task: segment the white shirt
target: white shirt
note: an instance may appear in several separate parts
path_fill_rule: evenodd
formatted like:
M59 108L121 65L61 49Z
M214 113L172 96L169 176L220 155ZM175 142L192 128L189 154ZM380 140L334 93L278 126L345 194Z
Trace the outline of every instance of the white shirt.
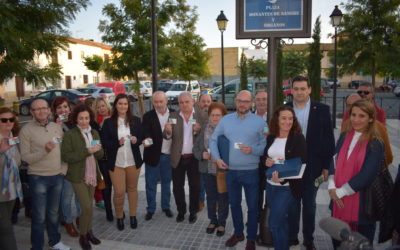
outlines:
M133 153L131 148L131 144L130 140L126 139L124 145L120 146L117 153L116 161L115 165L122 168L125 168L129 166L134 166L135 164ZM125 124L125 119L119 118L118 119L118 138L124 137L125 139L129 134L130 136L130 126Z
M264 119L266 122L267 120L267 112L266 112L261 116L257 113L257 110L255 110L255 114L258 115Z
M192 154L193 152L193 125L186 121L182 112L179 113L183 120L183 141L182 154ZM194 109L193 110L188 120L193 119Z
M275 138L274 142L268 150L268 156L274 160L275 161L279 159L285 159L285 148L287 140L287 138ZM267 182L272 185L279 186L289 186L289 183L286 183L282 185L280 183L276 183L271 180L272 179L267 179Z
M165 126L165 125L168 121L169 113L168 107L167 110L164 114L159 113L156 109L156 111L161 127L163 133ZM172 140L169 140L163 139L161 151L161 153L166 154L170 154L170 151Z

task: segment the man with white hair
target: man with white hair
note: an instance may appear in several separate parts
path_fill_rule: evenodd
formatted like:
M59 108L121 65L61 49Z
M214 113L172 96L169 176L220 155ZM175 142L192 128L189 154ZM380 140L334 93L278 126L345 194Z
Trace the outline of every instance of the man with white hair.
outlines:
M161 208L167 217L172 217L173 213L170 209L171 185L171 171L170 156L171 140L163 139L162 135L165 125L168 121L169 114L175 110L168 109L167 105L168 99L163 91L154 91L152 98L154 109L144 114L142 123L144 132L144 139L143 143L144 147L145 177L146 184L147 212L145 218L146 220L150 220L154 214L156 209L156 199L158 178L160 178L161 184Z
M198 167L198 162L193 155L193 145L197 136L200 134L200 130L207 121L207 117L204 112L196 112L193 106L195 101L189 92L182 92L179 96L179 110L175 112L170 113L169 120L166 124L164 130L164 138L172 140L171 153L172 176L173 184L173 192L178 212L176 220L178 222L182 222L187 211L185 197L185 192L184 188L185 180L185 173L188 177L189 185L189 213L190 211L189 222L192 223L196 222L199 202L200 178L200 173Z

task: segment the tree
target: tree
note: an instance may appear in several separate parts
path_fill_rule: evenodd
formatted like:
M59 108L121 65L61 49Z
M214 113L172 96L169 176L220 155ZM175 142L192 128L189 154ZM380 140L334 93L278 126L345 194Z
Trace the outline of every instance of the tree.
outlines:
M240 60L239 64L240 78L240 89L243 90L247 90L248 88L248 72L247 59L243 51L242 51Z
M321 82L321 60L323 56L320 49L320 41L321 25L320 16L318 16L315 23L313 31L313 36L312 34L313 41L308 47L309 52L307 60L308 61L307 68L309 80L310 84L312 88L311 98L318 101L320 100Z
M94 55L90 57L85 57L83 62L86 67L90 70L95 72L96 74L96 78L98 83L99 81L99 74L103 69L104 62L102 57L98 55Z
M267 69L268 71L267 60L257 59L251 58L253 59L248 60L247 67L248 65L248 72L249 76L251 76L257 79L259 79L263 77L267 77Z
M400 32L400 20L399 16L400 4L400 0L388 0L384 1L376 0L353 0L343 5L347 12L343 17L341 26L341 30L338 35L339 39L338 44L338 64L345 73L363 72L365 74L370 74L372 79L372 84L375 85L375 78L377 74L385 75L390 74L394 67L400 64L400 40L399 36ZM394 69L398 73L398 69Z
M47 79L54 79L54 74L60 76L61 72L59 66L53 64L41 67L34 63L35 57L41 54L51 57L58 48L65 48L68 42L66 29L69 22L75 19L75 15L83 8L85 9L89 3L89 0L73 0L57 1L45 0L41 1L28 0L24 1L0 1L0 83L1 85L7 79L17 76L25 77L28 82L34 84L38 83L45 84ZM33 83L28 81L33 79Z
M282 75L284 79L291 78L292 78L297 75L302 74L306 71L306 57L303 52L293 51L289 51L287 52L283 52L282 61Z

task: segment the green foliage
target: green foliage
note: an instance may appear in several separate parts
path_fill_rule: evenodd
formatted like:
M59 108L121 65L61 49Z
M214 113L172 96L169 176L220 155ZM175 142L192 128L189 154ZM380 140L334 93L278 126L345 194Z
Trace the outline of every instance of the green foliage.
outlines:
M400 20L399 16L400 0L353 0L343 5L347 13L343 17L341 29L338 35L343 38L338 40L338 64L345 73L363 72L372 76L372 84L375 84L375 77L377 74L386 75L390 74L399 75L400 71L398 66L400 63Z
M85 57L83 62L86 67L90 70L95 72L96 74L97 81L99 81L99 72L103 70L104 64L103 58L101 56L97 55L94 55L90 57Z
M24 76L28 84L32 84L35 88L46 87L49 82L53 85L57 85L57 82L63 78L61 76L62 72L62 68L59 64L55 63L49 63L51 64L44 66L46 67L41 67L37 64L36 64L32 62L27 65L27 70Z
M240 89L243 90L247 90L248 88L248 70L247 59L243 51L242 52L240 59L239 65L240 77Z
M248 60L247 64L248 68L248 75L253 77L257 79L260 79L264 77L267 77L267 73L268 69L267 62L266 60L258 59L253 59L255 58Z
M306 63L307 59L305 54L303 52L293 51L283 52L282 62L283 72L283 77L284 79L291 78L297 75L302 74L306 71Z
M308 75L311 87L312 88L311 97L313 100L320 101L321 79L321 60L323 56L320 49L320 42L321 26L320 15L316 20L313 31L313 36L312 34L313 42L309 46L308 62L307 67Z
M26 78L27 81L33 84L44 84L45 79L54 79L54 73L61 73L59 66L53 65L46 66L42 69L33 62L35 57L41 54L44 54L49 57L59 48L65 48L68 42L66 29L69 22L75 19L75 15L83 8L85 9L89 3L89 0L66 0L62 1L46 0L39 1L33 0L28 0L24 1L0 1L0 83L7 79L17 75Z
M282 62L283 57L282 46L280 42L280 40L279 38L277 42L278 44L277 58L276 85L276 102L275 107L279 106L283 104L284 100L283 90L282 83L284 79L283 74L283 66Z

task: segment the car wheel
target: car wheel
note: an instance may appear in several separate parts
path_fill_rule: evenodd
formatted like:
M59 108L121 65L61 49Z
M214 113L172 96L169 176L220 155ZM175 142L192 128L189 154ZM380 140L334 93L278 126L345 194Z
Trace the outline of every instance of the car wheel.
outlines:
M20 114L25 116L29 115L30 111L29 113L29 106L26 104L24 104L20 106Z

